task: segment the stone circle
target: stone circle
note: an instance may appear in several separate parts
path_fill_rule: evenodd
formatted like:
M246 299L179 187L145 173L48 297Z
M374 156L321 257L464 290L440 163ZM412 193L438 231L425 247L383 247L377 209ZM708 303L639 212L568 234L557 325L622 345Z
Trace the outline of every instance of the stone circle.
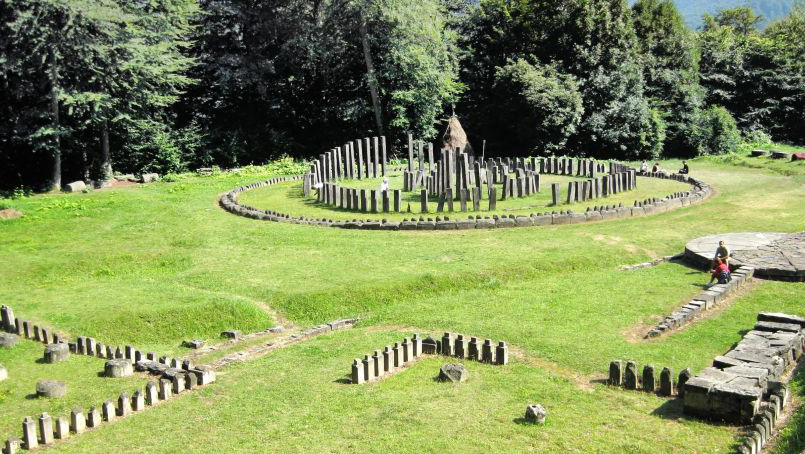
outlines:
M105 376L113 378L119 378L133 375L134 371L133 365L130 360L126 359L114 359L106 362L105 367Z
M468 377L468 372L463 364L447 364L441 367L438 379L441 381L449 381L454 383L458 383L466 381Z
M791 234L779 233L750 232L748 233L732 233L706 236L693 240L686 245L685 257L694 263L702 267L709 267L712 262L719 241L723 240L731 252L730 267L745 266L754 267L756 276L787 281L805 281L805 232Z
M0 333L0 347L10 348L16 345L19 339L18 335L7 333Z
M547 416L547 412L542 405L536 404L531 404L526 407L525 419L528 421L533 422L537 424L543 424Z
M37 396L42 397L59 398L66 395L67 387L64 382L56 380L39 380L36 385L36 392Z
M60 343L56 344L50 344L46 345L44 352L44 361L47 363L55 363L68 360L70 355L69 350L69 346L64 343Z

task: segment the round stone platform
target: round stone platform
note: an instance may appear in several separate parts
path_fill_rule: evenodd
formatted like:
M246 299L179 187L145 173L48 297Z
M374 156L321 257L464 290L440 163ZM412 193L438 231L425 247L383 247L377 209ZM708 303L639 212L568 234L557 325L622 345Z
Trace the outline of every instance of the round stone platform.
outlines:
M789 281L805 281L805 232L793 234L753 232L755 233L733 233L707 236L693 240L686 245L685 254L686 258L695 264L702 267L709 267L715 254L719 241L723 240L730 251L731 257L730 263L731 267L743 265L754 267L756 276Z

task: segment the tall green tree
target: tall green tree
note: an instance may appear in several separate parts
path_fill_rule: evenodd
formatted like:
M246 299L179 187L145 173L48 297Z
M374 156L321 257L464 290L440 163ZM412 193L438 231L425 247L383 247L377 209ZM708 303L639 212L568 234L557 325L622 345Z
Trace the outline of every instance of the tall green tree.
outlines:
M463 62L462 75L468 94L464 108L474 117L470 129L502 145L506 139L484 126L484 112L491 103L506 101L490 98L498 68L505 66L509 59L523 59L532 64L555 66L559 72L573 76L578 82L583 101L584 115L577 132L568 141L569 152L594 155L604 158L625 158L654 157L661 150L664 129L659 116L652 112L644 93L643 75L636 49L637 43L628 3L620 0L570 0L562 2L514 0L485 0L467 23L464 35L464 45L471 51Z
M647 95L653 107L664 116L668 126L665 153L677 155L690 148L688 129L703 104L705 93L698 81L698 66L695 35L687 26L672 0L639 0L632 6L634 23Z
M126 155L132 150L132 132L146 123L151 131L169 129L169 112L179 93L191 81L182 74L193 62L184 56L192 18L198 11L194 0L156 0L141 4L112 0L7 0L2 4L9 14L3 16L3 25L8 31L2 51L4 96L11 104L23 104L28 122L23 123L23 117L4 116L0 135L14 143L13 149L0 151L18 156L36 153L40 162L45 155L51 161L47 187L57 189L61 186L63 168L71 178L90 180L89 169L93 163L97 169L95 178L106 179L111 171L110 141L120 143L121 154ZM41 182L42 174L31 178L17 178L27 184ZM154 134L141 134L138 146L144 146ZM31 166L23 172L33 174Z

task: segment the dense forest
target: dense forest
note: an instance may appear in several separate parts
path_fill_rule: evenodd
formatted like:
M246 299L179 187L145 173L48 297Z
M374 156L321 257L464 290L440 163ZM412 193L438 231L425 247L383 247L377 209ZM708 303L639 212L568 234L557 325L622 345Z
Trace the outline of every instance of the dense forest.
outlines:
M114 172L173 172L213 165L228 167L263 162L285 155L304 159L351 138L382 133L398 146L408 130L423 138L435 138L441 121L455 111L473 142L487 141L487 155L566 154L604 158L635 159L727 153L743 139L805 143L805 3L782 5L789 13L775 20L765 20L746 5L703 15L698 29L691 29L672 0L422 0L415 2L400 0L3 0L0 11L0 188L57 189L69 180L104 181Z

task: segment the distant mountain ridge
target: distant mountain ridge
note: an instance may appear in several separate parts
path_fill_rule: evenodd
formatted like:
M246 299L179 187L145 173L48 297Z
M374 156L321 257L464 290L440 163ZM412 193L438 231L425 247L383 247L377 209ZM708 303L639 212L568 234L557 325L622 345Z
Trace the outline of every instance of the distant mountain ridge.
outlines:
M696 30L702 23L701 16L706 13L714 15L721 9L738 7L739 6L750 6L756 14L762 15L765 20L764 25L787 15L793 6L795 0L709 0L705 1L701 0L673 0L688 25ZM634 0L629 2L634 4Z

